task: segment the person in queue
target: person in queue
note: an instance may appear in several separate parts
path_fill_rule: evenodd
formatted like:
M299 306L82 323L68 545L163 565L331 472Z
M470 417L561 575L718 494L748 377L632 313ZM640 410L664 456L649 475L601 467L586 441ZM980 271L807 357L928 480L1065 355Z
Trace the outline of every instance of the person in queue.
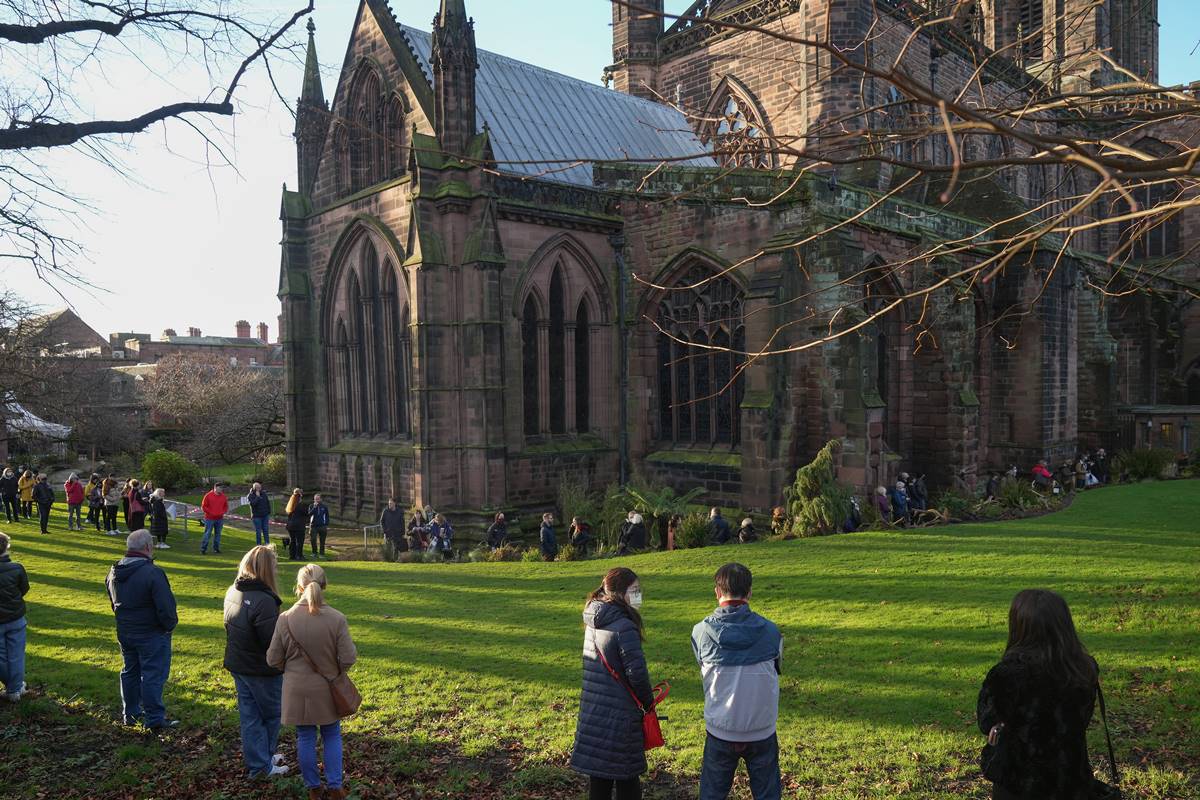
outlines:
M340 718L332 698L329 681L352 666L358 658L345 615L325 603L324 594L328 587L325 571L317 564L308 564L299 570L295 589L298 600L294 606L281 614L266 656L268 665L283 671L281 723L297 727L297 757L302 777L312 800L340 800L347 796L344 783ZM318 733L323 745L325 788L323 790L317 755Z
M638 576L628 568L616 567L606 573L600 586L588 595L584 608L583 685L573 751L570 760L571 768L589 778L589 800L641 800L640 776L647 770L642 725L643 709L654 708L653 691L642 646L644 631L640 612L642 593Z

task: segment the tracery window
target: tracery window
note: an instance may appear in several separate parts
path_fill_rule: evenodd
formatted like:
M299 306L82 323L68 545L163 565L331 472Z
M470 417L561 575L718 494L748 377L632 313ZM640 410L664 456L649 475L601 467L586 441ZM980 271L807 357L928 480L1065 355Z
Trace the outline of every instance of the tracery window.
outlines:
M533 296L529 295L525 302L522 315L521 334L522 348L524 431L527 436L535 435L539 432L540 409L540 377L538 351L538 312Z
M1019 11L1019 20L1018 35L1020 40L1019 51L1023 63L1029 63L1040 62L1043 57L1043 0L1021 0Z
M328 397L329 429L336 437L370 435L405 438L411 434L409 393L411 384L411 350L408 326L408 298L406 285L391 255L382 260L370 238L364 235L343 257L326 298L326 370L331 379Z
M566 434L566 420L565 397L566 389L565 336L566 332L565 323L564 292L561 267L556 267L553 272L550 285L549 299L548 376L550 423L551 434Z
M576 430L582 434L590 429L590 346L591 342L590 317L586 301L581 300L575 317L575 380Z
M912 163L918 160L918 149L913 130L912 106L895 86L889 85L882 111L886 153L896 162Z
M349 91L346 117L349 157L349 191L357 192L382 180L384 167L384 141L382 103L382 86L378 75L374 69L364 64L355 75Z
M385 177L397 177L403 175L407 168L407 157L408 147L406 139L407 135L405 124L405 109L400 97L394 95L388 103L385 128L387 164L385 172Z
M726 80L709 105L708 119L701 138L711 146L713 156L723 166L734 168L771 168L774 163L771 147L764 122L754 103Z
M666 333L658 333L656 347L658 372L659 440L679 445L737 445L740 441L740 407L744 389L744 377L739 368L744 358L729 350L744 350L744 296L733 280L725 276L713 276L704 266L696 265L680 278L658 305L658 324ZM724 349L706 349L706 345Z
M885 266L879 264L864 271L863 298L863 310L870 315L879 314L865 334L870 338L870 358L864 369L867 385L875 390L885 407L883 418L883 439L894 450L898 443L895 439L899 429L899 396L900 364L898 349L901 345L902 327L902 312L900 307L889 308L900 295Z
M1120 238L1122 249L1134 258L1161 258L1177 254L1180 250L1179 235L1179 211L1170 212L1120 222ZM1149 179L1127 187L1140 210L1154 208L1176 201L1180 186L1172 181ZM1169 145L1154 139L1142 139L1135 145L1137 149L1155 157L1167 157L1175 152ZM1128 203L1121 203L1127 213L1130 209Z

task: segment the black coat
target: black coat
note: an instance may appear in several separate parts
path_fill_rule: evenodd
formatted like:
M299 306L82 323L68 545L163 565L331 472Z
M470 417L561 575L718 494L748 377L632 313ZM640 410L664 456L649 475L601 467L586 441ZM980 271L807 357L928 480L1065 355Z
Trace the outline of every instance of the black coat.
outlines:
M488 546L494 548L502 547L507 539L507 522L496 521L491 524L487 530L486 538Z
M583 654L583 683L575 741L570 763L573 769L588 776L616 780L626 780L642 774L647 768L643 743L642 714L627 689L613 678L597 655L597 647L601 648L611 668L631 686L644 708L650 708L653 701L652 689L638 631L624 610L614 604L592 601L584 611L585 635Z
M21 563L11 561L9 554L5 553L0 559L0 624L6 624L17 620L25 616L26 610L24 599L30 588L27 575Z
M115 614L118 638L140 639L146 636L168 634L174 630L178 623L176 601L164 571L146 557L126 557L114 565L105 581L105 585Z
M34 501L40 505L49 505L54 503L55 499L55 493L52 487L46 481L42 481L35 484L32 489L32 496Z
M1042 800L1087 800L1094 780L1087 753L1086 730L1093 713L1097 689L1063 685L1039 665L1022 663L1014 659L1004 659L990 670L980 691L977 707L978 728L986 735L998 723L1005 723L996 747L985 745L981 759L987 776L999 786L1018 797Z
M238 580L227 592L224 604L224 621L227 637L224 660L224 667L232 673L253 676L276 676L283 673L267 665L266 654L273 637L281 604L281 599L260 580Z
M543 522L540 529L539 538L540 551L544 557L553 558L557 556L559 550L553 526L547 522Z
M285 527L289 534L303 534L307 526L310 509L309 504L303 501L297 501L292 510L287 516L286 525Z
M404 512L401 508L389 509L385 507L381 514L380 521L384 536L390 541L397 543L404 541L405 527L405 523Z
M732 540L733 534L728 523L721 515L710 519L709 525L710 537L715 544L725 544Z
M647 531L644 523L634 523L628 522L622 527L618 544L618 553L623 554L634 551L644 550L647 546Z
M150 518L151 522L150 531L152 534L164 536L169 532L169 518L164 500L158 497L152 495L149 500Z
M0 476L0 496L7 497L16 497L19 493L18 480L18 476L14 474L11 476Z
M251 516L256 518L269 517L272 512L271 502L269 496L265 490L258 493L251 491L248 495Z

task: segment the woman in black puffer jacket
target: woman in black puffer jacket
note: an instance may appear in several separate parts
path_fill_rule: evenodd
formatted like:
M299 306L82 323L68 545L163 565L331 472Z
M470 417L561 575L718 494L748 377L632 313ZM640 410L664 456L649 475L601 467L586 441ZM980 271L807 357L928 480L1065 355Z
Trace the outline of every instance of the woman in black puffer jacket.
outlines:
M613 800L633 800L641 798L640 775L648 769L643 745L642 714L630 693L635 694L643 708L653 708L652 686L642 648L641 589L636 573L626 568L614 568L605 575L602 585L588 597L583 614L585 633L583 653L583 685L571 767L590 778L590 800ZM605 660L621 682L605 666Z
M988 738L981 759L984 775L993 782L993 797L997 800L1087 800L1095 796L1095 780L1088 758L1086 732L1098 691L1098 667L1079 640L1067 604L1059 594L1046 590L1024 590L1015 596L1009 612L1009 642L1001 661L990 670L979 694L977 710L979 728Z

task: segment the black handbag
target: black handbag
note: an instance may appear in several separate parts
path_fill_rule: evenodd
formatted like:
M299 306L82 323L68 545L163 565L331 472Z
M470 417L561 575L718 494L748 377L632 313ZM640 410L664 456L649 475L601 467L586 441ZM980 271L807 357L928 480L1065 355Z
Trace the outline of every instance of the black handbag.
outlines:
M1094 779L1091 795L1092 800L1122 800L1123 795L1120 786L1120 781L1114 751L1107 721L1106 709L1102 689L1098 682L1097 687L1097 693L1102 722L1104 728L1107 746L1112 785L1098 779Z

